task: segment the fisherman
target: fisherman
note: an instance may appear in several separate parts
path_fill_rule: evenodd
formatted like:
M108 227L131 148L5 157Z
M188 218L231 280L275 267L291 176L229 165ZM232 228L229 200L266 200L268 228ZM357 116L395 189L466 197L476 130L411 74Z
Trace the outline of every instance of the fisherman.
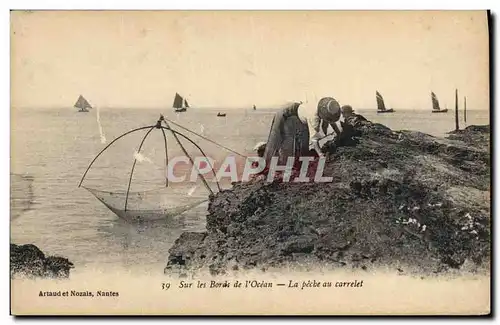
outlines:
M334 142L327 143L323 146L330 146L329 150L333 146L337 147L338 145L345 146L349 146L357 143L354 138L359 133L355 128L362 126L359 124L367 120L362 116L354 113L352 106L348 105L341 106L342 118L340 122L342 130L340 137L337 137Z
M343 105L341 108L342 116L346 119L353 117L355 115L352 106L348 105Z
M320 100L315 110L308 110L306 106L301 102L295 102L287 106L275 114L265 148L264 158L268 163L274 155L279 157L278 162L282 164L286 163L288 157L310 156L316 154L321 157L325 156L319 143L320 140L330 135L337 139L342 132L341 119L341 109L339 104L333 97L325 97ZM312 118L307 115L312 111L315 112ZM330 126L333 130L332 134L328 132Z
M366 119L366 118L359 114L354 113L354 111L350 105L346 105L342 107L342 113L346 122L343 125L344 130L342 134L342 144L347 145L351 141L353 137L358 137L362 135L362 133L368 130L379 130L376 132L382 132L388 134L394 133L388 128L386 126L379 123L374 123Z
M355 113L353 109L350 105L345 105L341 108L344 119L343 127L360 128L360 127L373 124L361 115Z
M335 143L336 140L339 139L343 130L343 120L342 111L338 101L331 97L323 97L318 103L317 109L313 118L312 127L313 134L311 138L311 147L320 157L324 156L325 147L320 146L319 141L328 137L332 136L331 142ZM331 128L333 132L329 131L329 128Z
M352 107L349 105L345 105L341 107L342 113L342 114L346 123L348 123L353 126L357 126L360 122L364 121L368 121L362 115L356 114Z

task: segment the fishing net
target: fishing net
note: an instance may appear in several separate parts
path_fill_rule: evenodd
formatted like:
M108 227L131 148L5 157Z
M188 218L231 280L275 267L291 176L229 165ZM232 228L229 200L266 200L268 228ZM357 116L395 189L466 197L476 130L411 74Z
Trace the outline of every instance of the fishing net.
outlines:
M163 189L128 193L124 191L105 191L82 186L92 194L109 209L121 218L131 221L153 221L175 216L199 206L208 200L207 198L199 195L195 197L179 193L173 194ZM127 209L124 208L127 200Z
M217 181L208 182L202 174L198 174L198 182L173 183L165 179L165 173L161 178L166 182L161 189L134 191L132 184L137 162L141 160L138 156L146 139L152 131L159 129L164 145L163 164L165 168L168 164L169 160L167 147L172 148L172 142L167 146L168 139L173 137L175 145L190 159L192 167L192 155L180 139L188 143L198 151L198 155L206 156L200 146L184 134L171 128L162 115L155 125L138 128L127 132L110 142L94 159L90 164L82 178L79 185L87 190L109 209L119 217L131 221L149 221L162 219L178 215L197 207L208 201L209 195L221 189ZM99 156L114 143L121 138L135 131L147 131L139 145L129 174L128 182L119 186L128 190L105 190L81 185L91 167ZM196 167L193 167L194 171L198 171ZM114 185L109 182L107 186Z

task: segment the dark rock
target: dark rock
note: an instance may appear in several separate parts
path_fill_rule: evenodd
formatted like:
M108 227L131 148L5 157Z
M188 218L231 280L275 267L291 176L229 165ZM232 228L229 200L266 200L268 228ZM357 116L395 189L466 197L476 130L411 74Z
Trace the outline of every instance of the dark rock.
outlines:
M56 256L46 256L37 246L30 244L22 245L10 244L10 245L10 263L11 277L17 276L34 278L38 277L45 278L68 278L70 274L70 270L75 267L67 258Z
M283 249L283 253L287 255L293 253L310 253L313 251L316 237L310 236L299 236L301 237L290 238L284 245Z
M208 256L199 249L203 246L203 242L207 234L206 232L201 233L193 232L184 232L174 243L173 247L169 251L169 257L167 265L165 270L170 270L173 266L175 267L188 268L190 263L195 257L196 253L200 251L198 258L202 260Z
M469 127L462 131L450 134L448 139L435 137L418 132L404 131L395 132L382 125L373 123L358 115L347 120L346 133L334 142L323 175L333 177L333 183L291 183L256 181L234 184L232 189L221 192L211 197L207 217L207 231L203 233L183 233L170 250L166 271L180 267L191 270L206 269L213 274L223 274L226 270L259 269L284 265L290 263L323 262L338 267L352 267L366 269L379 265L406 265L420 272L443 272L452 268L460 268L466 260L472 261L478 268L489 265L491 252L490 231L490 172L489 127Z
M490 125L471 125L464 129L451 131L448 137L449 139L462 141L470 145L477 146L486 149L490 146Z

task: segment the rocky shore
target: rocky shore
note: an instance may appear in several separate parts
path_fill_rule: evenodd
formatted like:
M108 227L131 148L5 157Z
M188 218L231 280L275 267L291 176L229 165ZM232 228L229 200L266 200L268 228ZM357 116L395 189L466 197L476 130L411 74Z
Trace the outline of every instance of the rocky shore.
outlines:
M277 180L271 183L260 180L233 184L232 189L221 192L211 198L208 210L206 232L185 232L175 242L169 253L165 274L208 271L213 275L247 269L265 269L293 265L326 265L332 268L356 268L367 270L379 267L388 267L396 272L438 273L454 269L473 272L490 269L490 126L471 126L457 132L452 132L444 139L413 131L394 131L380 124L372 123L359 116L348 120L350 127L344 138L332 146L323 175L333 177L332 183L284 183Z
M10 243L10 270L11 278L17 277L40 278L68 278L70 274L70 270L75 267L69 260L63 257L55 256L47 256L36 246L31 244L19 245Z

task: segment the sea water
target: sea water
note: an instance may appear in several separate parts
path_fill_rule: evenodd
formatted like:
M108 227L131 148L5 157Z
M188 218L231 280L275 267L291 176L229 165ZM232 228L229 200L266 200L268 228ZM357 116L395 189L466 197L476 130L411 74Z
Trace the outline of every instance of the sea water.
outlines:
M81 178L91 161L111 140L132 129L155 124L160 114L164 114L166 118L242 154L249 154L257 142L266 141L274 110L226 110L226 117L216 117L218 110L192 109L180 114L160 109L113 109L99 108L99 122L95 108L88 113L79 113L70 108L58 109L11 109L11 197L11 242L18 244L34 243L47 254L64 256L73 262L78 270L87 269L105 270L111 268L138 268L139 272L161 274L167 261L168 250L183 231L201 231L205 230L206 204L175 217L160 222L144 224L132 224L121 220L87 191L78 187ZM85 183L104 190L126 190L132 165L141 140L147 130L141 130L119 140L97 160L87 176ZM392 114L378 114L373 110L356 110L368 119L385 125L394 130L415 130L442 137L455 126L454 112L434 114L427 110L400 110ZM164 143L161 131L154 129L141 150L141 158L133 175L132 190L144 190L164 187L165 165ZM489 110L469 110L466 125L460 115L461 126L489 124ZM193 135L178 129L191 137L202 147L207 155L217 158L224 157L228 152ZM179 148L170 139L168 145L169 156L180 154ZM186 195L203 188L202 183L186 188ZM191 146L190 152L195 153L195 148Z

